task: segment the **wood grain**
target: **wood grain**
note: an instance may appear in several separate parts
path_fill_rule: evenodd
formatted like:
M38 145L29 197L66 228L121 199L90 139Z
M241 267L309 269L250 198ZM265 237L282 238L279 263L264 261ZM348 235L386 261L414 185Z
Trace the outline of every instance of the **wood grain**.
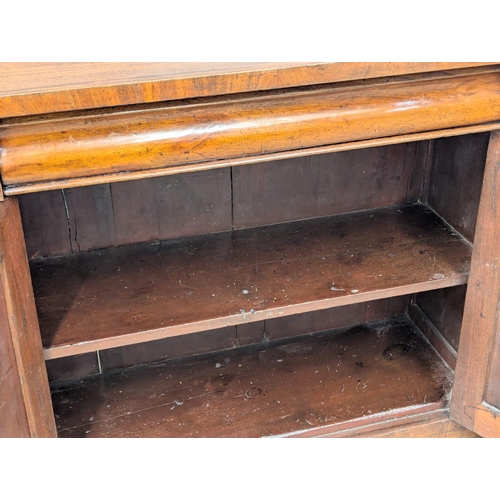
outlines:
M17 410L17 418L26 417L26 423L19 426L20 437L24 435L27 427L31 437L48 437L56 435L47 376L43 355L39 328L21 223L18 202L14 199L8 199L0 203L0 277L3 302L2 308L8 313L0 323L0 334L7 349L5 353L1 352L2 364L9 363L1 370L12 382L11 388L19 392L9 395L10 404L16 405L23 401L23 407ZM12 348L15 358L15 365L10 353ZM17 376L20 384L11 379ZM2 395L2 403L6 402ZM5 424L0 423L0 428Z
M225 63L0 63L0 118L83 109L95 108L207 96L354 80L483 66L487 66L494 63L270 63Z
M418 204L321 218L166 242L159 245L136 245L32 262L32 271L40 323L47 359L261 320L450 286L467 282L471 247L430 210Z
M495 348L499 334L500 276L500 256L498 250L498 242L500 238L500 197L496 188L500 185L500 134L494 131L491 135L488 149L478 220L472 257L469 284L467 290L461 336L456 369L456 378L451 405L451 415L454 420L484 437L500 436L500 428L499 409L489 406L483 398L491 376L490 369L492 356L496 356ZM491 381L498 392L498 381Z
M0 132L2 151L1 175L5 186L41 183L134 171L144 171L266 154L383 137L486 123L500 119L500 95L497 91L500 80L500 72L491 72L432 80L419 80L377 85L284 92L235 99L225 98L208 103L174 104L154 109L70 118L42 120L38 122L5 126Z
M90 378L79 383L54 387L53 398L60 437L242 437L322 435L340 427L355 429L373 420L390 421L399 415L425 413L447 405L453 373L443 365L429 346L405 318L304 338L293 342L272 344L264 348L245 348L226 353Z
M21 384L13 345L10 333L11 333L6 306L6 298L4 293L2 280L0 280L0 438L10 438L29 437L30 433ZM0 274L5 274L3 260L0 264Z
M194 164L182 165L174 167L160 167L153 170L128 171L119 173L58 180L33 184L14 185L4 187L4 196L12 196L61 189L95 185L106 183L114 183L190 173L237 166L258 164L266 161L285 160L331 153L420 141L428 141L435 138L452 137L491 131L500 129L500 122L496 121L483 124L450 128L417 133L404 134L391 137L385 137L303 149L243 157L235 159L220 160ZM418 190L419 186L413 186Z

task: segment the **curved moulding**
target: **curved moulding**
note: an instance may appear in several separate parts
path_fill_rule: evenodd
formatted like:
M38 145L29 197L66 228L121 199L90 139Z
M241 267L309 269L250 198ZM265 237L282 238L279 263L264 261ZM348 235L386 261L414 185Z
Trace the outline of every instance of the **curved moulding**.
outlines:
M56 188L63 184L77 186L123 180L150 175L158 175L226 166L248 160L270 159L286 151L288 156L299 156L323 147L319 152L335 150L334 145L385 138L406 137L420 133L488 123L500 120L500 71L428 79L406 79L402 81L277 92L177 103L154 108L96 112L77 116L51 117L29 122L13 122L0 128L1 160L0 172L6 195Z

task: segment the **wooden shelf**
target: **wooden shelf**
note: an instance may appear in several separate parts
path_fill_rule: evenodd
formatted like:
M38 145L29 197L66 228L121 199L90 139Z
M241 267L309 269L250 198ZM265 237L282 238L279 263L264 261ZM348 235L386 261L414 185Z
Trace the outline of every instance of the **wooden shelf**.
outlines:
M158 244L135 245L36 261L31 264L33 282L46 359L49 359L277 317L462 284L467 281L471 251L469 243L452 230L431 210L421 205L406 205L205 236L169 241Z
M447 405L453 375L406 316L396 319L297 339L292 342L278 342L162 364L106 374L53 388L53 404L60 437L254 437L284 435L321 435L393 419L397 416L407 416L434 411Z

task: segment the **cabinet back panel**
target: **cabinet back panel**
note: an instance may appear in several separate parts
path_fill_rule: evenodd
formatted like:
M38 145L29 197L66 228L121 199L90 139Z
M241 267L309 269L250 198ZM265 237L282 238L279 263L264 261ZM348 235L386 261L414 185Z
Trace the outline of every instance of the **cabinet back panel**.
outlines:
M263 163L257 167L252 165L238 167L233 169L233 189L234 227L238 229L289 221L394 205L406 202L414 158L408 151L408 144L399 144L389 147L381 147L373 148Z
M67 254L121 245L213 233L256 226L394 205L418 199L421 169L415 144L411 143L357 150L201 172L31 194L20 196L21 209L26 235L28 254L30 258Z

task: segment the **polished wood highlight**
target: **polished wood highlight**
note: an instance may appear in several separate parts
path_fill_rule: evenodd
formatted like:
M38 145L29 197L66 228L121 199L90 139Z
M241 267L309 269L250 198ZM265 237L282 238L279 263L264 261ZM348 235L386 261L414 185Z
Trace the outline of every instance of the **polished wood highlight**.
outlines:
M427 132L406 134L390 137L379 138L290 151L286 151L255 156L249 156L237 159L221 160L173 167L157 168L153 170L122 172L115 174L100 175L78 178L63 179L47 182L41 182L34 184L13 185L4 187L4 196L13 196L62 189L96 185L106 183L115 183L145 179L152 179L165 176L177 175L189 172L196 172L229 167L258 164L266 161L285 160L323 154L363 149L419 141L424 141L441 137L455 137L455 136L500 130L500 122L496 121L484 124L446 129L437 131L433 130Z
M499 71L452 77L440 80L428 79L370 85L368 93L366 85L301 91L281 92L232 99L227 97L206 103L200 102L167 105L161 108L38 121L33 123L5 125L0 131L2 150L1 175L4 186L45 183L63 180L200 164L212 161L228 160L317 147L432 130L482 124L500 119Z
M467 281L471 249L469 244L447 226L434 212L422 205L406 205L302 221L147 245L136 245L32 262L32 272L39 319L47 359L261 320L461 284Z
M451 388L452 372L446 368L407 319L402 318L299 339L293 342L271 344L265 347L244 348L231 352L183 360L179 362L103 375L73 384L54 387L53 398L59 437L231 437L298 436L319 435L331 432L340 426L357 428L375 420L390 421L397 416L425 413L445 406Z
M22 229L18 203L16 199L8 199L0 203L0 311L3 315L0 319L0 371L0 402L1 416L0 435L14 433L18 437L54 437L56 433L46 370L43 356L41 340ZM11 420L4 424L4 418L13 418L15 422Z
M0 118L85 109L134 104L280 88L385 77L390 76L488 66L494 63L318 63L266 63L238 62L191 63L0 63Z
M484 437L500 437L500 408L494 406L498 399L488 400L484 397L491 396L492 384L497 395L500 388L497 380L491 380L492 359L497 362L500 331L499 315L500 301L500 255L498 249L500 238L500 196L497 189L500 184L500 133L492 132L486 159L486 165L478 217L478 229L475 236L469 283L466 296L465 307L456 368L456 380L451 403L451 418Z

